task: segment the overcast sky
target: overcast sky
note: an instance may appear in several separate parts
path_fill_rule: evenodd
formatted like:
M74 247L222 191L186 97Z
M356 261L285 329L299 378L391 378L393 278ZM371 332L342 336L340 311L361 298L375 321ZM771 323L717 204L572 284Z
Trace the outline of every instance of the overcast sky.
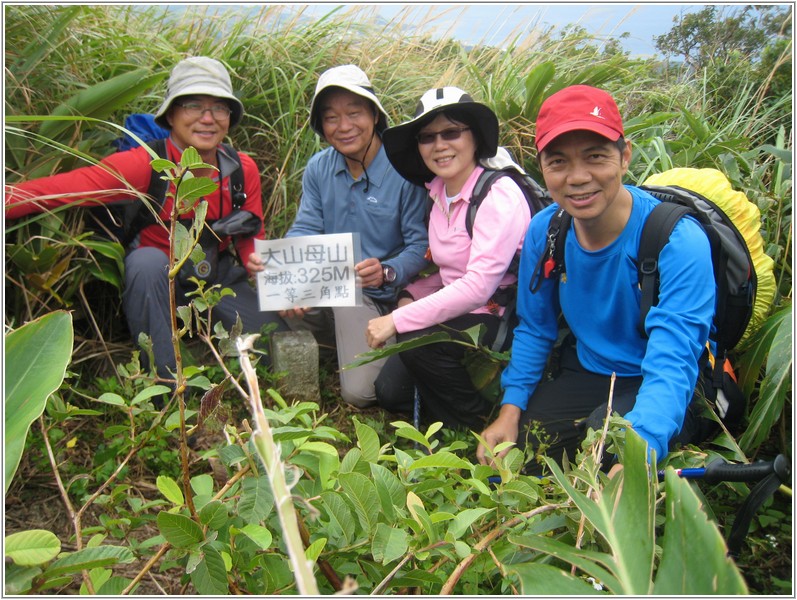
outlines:
M674 16L702 10L707 4L642 3L638 4L627 3L581 2L516 3L479 2L473 3L439 3L433 4L417 3L362 3L373 5L381 16L389 20L411 7L412 20L423 24L426 30L436 35L454 37L466 43L485 43L499 45L511 36L554 26L557 30L568 24L582 25L589 33L607 37L618 36L625 32L629 32L629 38L623 41L623 47L634 55L648 56L656 53L653 38L671 31ZM311 7L310 13L325 14L340 5L327 3ZM727 10L733 5L717 4Z

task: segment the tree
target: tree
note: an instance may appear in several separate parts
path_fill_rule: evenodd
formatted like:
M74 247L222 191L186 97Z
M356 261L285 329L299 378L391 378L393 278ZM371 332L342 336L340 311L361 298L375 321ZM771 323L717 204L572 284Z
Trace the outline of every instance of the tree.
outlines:
M767 5L736 7L727 12L714 5L710 5L697 12L674 17L674 27L669 33L655 37L656 48L667 57L681 57L688 68L693 71L716 65L717 61L723 64L740 56L752 62L759 61L764 49L782 37L790 38L792 11L790 6Z

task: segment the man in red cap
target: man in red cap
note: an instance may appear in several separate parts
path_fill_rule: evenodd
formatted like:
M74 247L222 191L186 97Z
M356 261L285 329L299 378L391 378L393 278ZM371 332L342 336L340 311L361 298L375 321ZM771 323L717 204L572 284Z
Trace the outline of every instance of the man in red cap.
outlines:
M481 445L476 452L481 463L489 464L493 447L506 441L533 445L538 454L545 445L547 454L559 462L564 454L573 459L588 427L597 429L602 425L611 393L612 411L624 416L659 459L676 443L694 442L703 434L699 405L692 401L715 307L715 289L709 243L700 225L690 217L679 220L659 257L660 288L658 301L644 320L644 336L640 331L640 293L636 260L643 224L658 200L641 189L621 183L633 154L616 104L608 92L578 84L555 93L542 104L536 124L536 144L543 177L554 203L533 218L522 249L518 288L519 325L515 330L510 362L502 376L503 394L499 416L482 434L489 449ZM564 219L564 264L556 264L548 237L551 219L563 210L573 219ZM559 368L550 382L543 379L547 362L558 336L558 316L562 314L571 332L562 347ZM540 473L539 460L526 466L530 474Z

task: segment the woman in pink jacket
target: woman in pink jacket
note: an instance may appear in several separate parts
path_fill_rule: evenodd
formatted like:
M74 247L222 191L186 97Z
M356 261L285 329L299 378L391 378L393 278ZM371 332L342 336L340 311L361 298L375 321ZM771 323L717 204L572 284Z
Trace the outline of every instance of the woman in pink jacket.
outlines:
M368 324L366 336L370 348L380 348L394 334L400 342L448 327L460 331L482 324L487 329L482 344L491 345L497 333L503 308L495 299L501 288L516 282L516 276L508 272L511 261L522 245L531 216L527 201L518 185L508 177L502 177L493 184L483 201L473 222L472 238L466 227L466 217L473 189L483 169L479 161L493 157L498 151L498 121L492 110L455 86L431 89L421 97L414 120L384 131L383 142L389 159L399 173L411 182L426 185L431 203L429 230L430 258L438 268L437 272L408 285L399 295L398 308L388 315L373 319ZM466 427L480 431L493 406L474 386L463 362L466 347L453 343L434 343L395 355L389 359L376 382L377 398L382 407L392 412L411 412L413 391L400 383L408 371L420 395L424 422L442 421L447 427Z

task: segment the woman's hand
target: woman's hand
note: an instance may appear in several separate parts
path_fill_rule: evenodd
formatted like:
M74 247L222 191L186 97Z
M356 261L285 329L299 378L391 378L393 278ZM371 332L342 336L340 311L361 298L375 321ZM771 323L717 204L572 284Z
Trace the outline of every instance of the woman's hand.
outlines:
M366 340L369 346L373 349L384 347L385 342L396 334L396 328L391 314L383 316L373 319L369 321L366 331Z

